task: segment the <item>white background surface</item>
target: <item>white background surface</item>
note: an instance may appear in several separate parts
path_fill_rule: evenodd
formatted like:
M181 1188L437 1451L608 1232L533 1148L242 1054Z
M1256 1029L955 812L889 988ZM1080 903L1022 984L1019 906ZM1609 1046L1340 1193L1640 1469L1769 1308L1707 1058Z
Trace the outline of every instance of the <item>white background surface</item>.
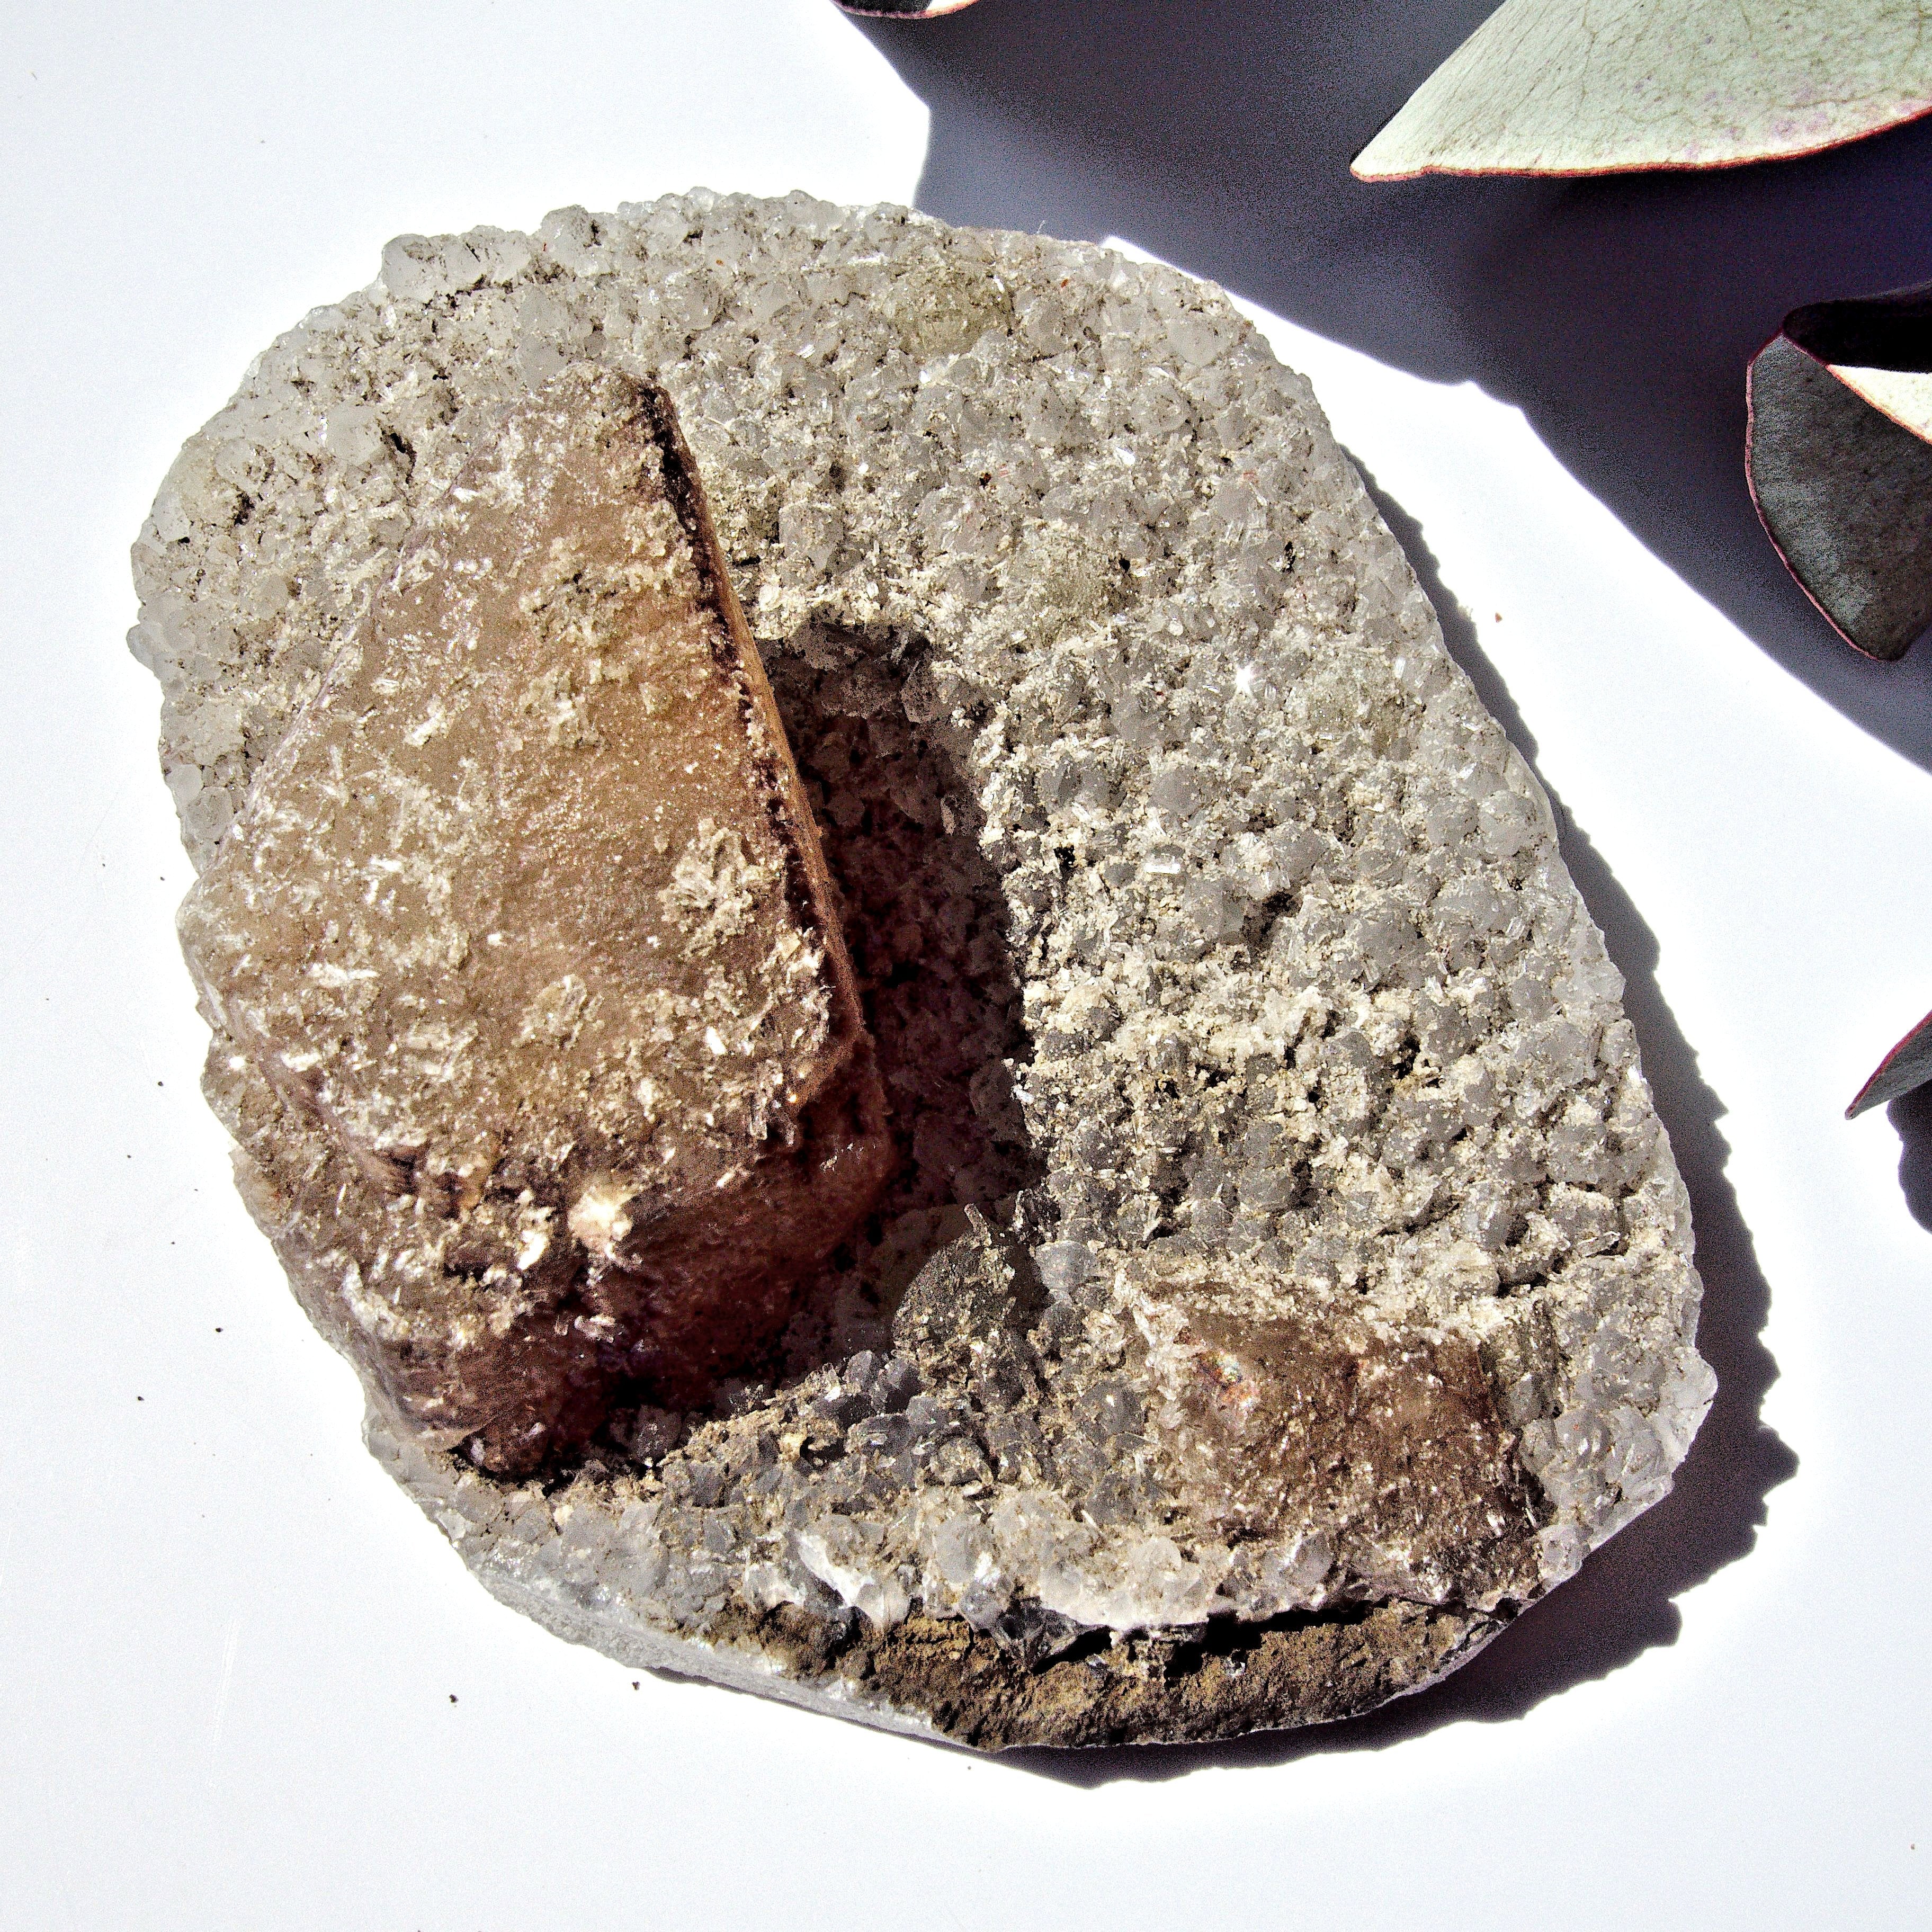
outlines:
M1871 182L1923 182L1932 146L1914 135L1738 184L1475 198L1490 284L1517 290L1592 235L1598 295L1655 280L1641 320L1667 332L1624 356L1600 302L1576 317L1575 383L1561 329L1508 382L1462 380L1490 310L1401 293L1446 201L1372 203L1340 165L1483 9L1436 6L1328 8L1297 82L1292 7L1197 0L1210 63L1251 31L1274 92L1246 88L1143 196L1064 75L1111 73L1115 107L1140 85L1120 63L1150 0L993 0L946 26L854 26L823 0L31 10L16 1L5 23L0 716L4 721L4 1305L0 1305L0 1928L650 1927L1769 1926L1924 1922L1932 1861L1927 1760L1932 1237L1910 1214L1895 1124L1838 1116L1872 1062L1932 1000L1927 644L1896 670L1856 664L1790 594L1726 500L1736 358L1699 374L1700 253L1790 198L1848 279L1821 289L1754 268L1760 307L1909 279ZM1631 1011L1696 1204L1721 1403L1674 1497L1448 1686L1362 1725L1216 1750L983 1762L702 1688L642 1680L499 1609L361 1449L353 1378L308 1328L228 1186L224 1140L195 1090L203 1040L170 923L188 875L153 758L157 693L120 644L134 613L125 552L173 452L279 329L372 275L385 238L641 199L694 182L877 200L1125 238L1334 327L1267 322L1280 353L1305 369L1423 564L1456 647L1564 807L1572 863L1631 983ZM971 71L1000 34L1087 21L1102 36L1039 56L1010 94ZM1617 383L1648 358L1681 436L1631 440ZM1256 170L1217 196L1217 140L1247 154L1283 141L1281 248ZM1396 49L1327 86L1350 17ZM1382 251L1382 208L1422 212Z

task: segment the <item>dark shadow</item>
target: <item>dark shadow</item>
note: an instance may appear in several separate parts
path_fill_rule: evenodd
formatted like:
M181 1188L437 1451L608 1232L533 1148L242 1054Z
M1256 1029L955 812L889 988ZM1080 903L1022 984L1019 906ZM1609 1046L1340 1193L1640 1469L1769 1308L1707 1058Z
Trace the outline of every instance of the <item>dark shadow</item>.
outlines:
M1563 856L1626 981L1624 1006L1639 1039L1645 1070L1691 1201L1704 1295L1697 1343L1718 1377L1718 1395L1669 1496L1591 1557L1576 1576L1527 1612L1471 1663L1438 1686L1361 1718L1304 1732L1265 1733L1222 1744L1014 1753L1006 1762L1062 1781L1090 1786L1123 1779L1162 1780L1208 1765L1276 1764L1332 1750L1376 1750L1456 1721L1504 1722L1522 1716L1547 1696L1606 1676L1678 1636L1682 1620L1672 1599L1750 1552L1766 1516L1768 1493L1795 1473L1798 1459L1760 1414L1777 1366L1760 1340L1770 1294L1725 1169L1729 1149L1717 1125L1726 1109L1708 1084L1655 980L1660 952L1654 933L1553 793ZM1418 525L1364 477L1438 612L1448 648L1533 770L1537 748L1501 677L1480 648L1476 622L1444 588ZM1894 1106L1925 1102L1921 1118L1932 1128L1932 1088Z
M1115 233L1324 335L1432 380L1470 381L1522 409L1546 446L1660 559L1824 699L1903 754L1932 768L1932 651L1922 644L1895 666L1864 661L1837 640L1787 576L1756 522L1744 479L1745 367L1794 305L1932 279L1932 121L1808 159L1712 173L1663 173L1566 183L1500 179L1361 184L1348 174L1348 160L1496 4L1474 0L984 0L964 14L926 22L856 22L932 109L932 132L919 205L946 220L1096 239Z
M1927 1084L1890 1102L1886 1114L1900 1138L1900 1183L1910 1213L1920 1226L1932 1231L1932 1085Z
M1007 941L1008 910L997 873L980 847L976 789L961 768L945 722L910 720L904 692L923 660L924 640L888 630L868 634L814 623L783 644L765 643L763 656L842 902L844 926L886 1094L899 1166L869 1225L808 1289L786 1342L785 1378L862 1348L886 1349L896 1298L920 1264L958 1232L946 1209L986 1209L1041 1182L1045 1172L1012 1090L1006 1064L1031 1060L1020 980ZM931 1215L929 1237L906 1244L907 1216ZM880 1229L897 1224L900 1238L889 1250L879 1246Z
M793 1318L776 1338L751 1358L734 1358L705 1401L673 1410L647 1378L618 1385L607 1425L585 1454L603 1464L634 1458L654 1462L717 1417L739 1412L825 1364L892 1350L891 1320L905 1288L931 1255L958 1236L964 1208L988 1211L1045 1178L1006 1067L1031 1060L1020 979L1007 940L1008 910L997 874L979 844L983 818L944 723L915 724L907 716L906 686L924 660L924 640L890 629L866 633L813 622L790 638L760 640L760 653L819 832L887 1099L896 1171L868 1218L798 1289ZM581 1457L558 1465L553 1480L567 1481Z

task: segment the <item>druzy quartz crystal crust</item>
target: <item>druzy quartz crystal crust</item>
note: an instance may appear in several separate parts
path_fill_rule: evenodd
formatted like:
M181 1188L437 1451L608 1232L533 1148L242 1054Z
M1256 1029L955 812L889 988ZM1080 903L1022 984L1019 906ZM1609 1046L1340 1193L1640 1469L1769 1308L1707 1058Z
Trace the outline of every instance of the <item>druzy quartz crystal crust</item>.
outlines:
M824 1011L845 1010L833 940L842 916L857 1013L840 1107L877 1197L820 1258L747 1263L734 1296L788 1272L776 1334L706 1376L585 1340L576 1405L526 1467L466 1413L442 1428L425 1405L448 1381L384 1371L384 1324L426 1304L370 1292L366 1252L427 1257L430 1217L464 1200L466 1121L390 1132L391 1072L369 1059L367 1132L325 1119L274 1060L301 1029L216 998L209 1093L239 1142L249 1194L317 1320L371 1371L370 1445L502 1600L613 1655L981 1748L1208 1737L1349 1715L1452 1669L1664 1493L1708 1403L1686 1199L1642 1078L1616 974L1562 865L1544 796L1444 651L1432 611L1308 393L1216 290L1080 244L952 230L914 214L698 194L388 248L380 280L281 338L174 466L135 550L143 614L132 642L164 685L163 763L208 899L245 875L357 654L402 632L412 568L518 413L662 386L682 424L796 763L829 883L770 914L814 952ZM585 747L548 743L616 697L652 729L633 683L605 687L608 636L526 667L510 656L466 674L490 718L514 710L531 772L563 770ZM502 1226L534 1206L574 1280L619 1264L593 1183L628 1160L535 1145ZM518 993L567 1028L588 1006L590 976L565 956ZM689 872L700 924L728 823L745 843L724 870L766 867L744 827L715 812ZM444 1316L508 1305L444 1247ZM426 683L359 728L401 746L430 718ZM606 1316L579 1294L517 1319L581 1334ZM368 1180L367 1219L344 1228L328 1163Z

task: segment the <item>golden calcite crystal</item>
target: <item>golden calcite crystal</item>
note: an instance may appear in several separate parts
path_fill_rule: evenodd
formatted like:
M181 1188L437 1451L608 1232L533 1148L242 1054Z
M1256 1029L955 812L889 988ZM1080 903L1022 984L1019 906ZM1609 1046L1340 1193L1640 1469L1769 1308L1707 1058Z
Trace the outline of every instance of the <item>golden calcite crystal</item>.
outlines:
M217 1035L210 1084L242 1143L245 1190L316 1318L350 1350L400 1418L500 1470L529 1468L596 1428L613 1386L645 1384L682 1404L766 1342L788 1318L795 1286L869 1209L892 1164L881 1093L815 828L669 401L660 389L585 364L512 408L417 531L314 699L256 779L244 809L182 912L183 944Z

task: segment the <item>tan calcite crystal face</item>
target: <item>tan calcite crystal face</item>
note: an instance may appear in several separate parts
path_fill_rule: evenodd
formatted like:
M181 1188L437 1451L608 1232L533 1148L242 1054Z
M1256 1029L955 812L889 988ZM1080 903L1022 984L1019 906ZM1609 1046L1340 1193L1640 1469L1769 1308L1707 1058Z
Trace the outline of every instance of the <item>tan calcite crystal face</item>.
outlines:
M530 1467L595 1429L608 1387L642 1383L688 1402L783 1324L793 1284L871 1206L890 1166L881 1096L813 824L668 399L650 385L578 367L511 410L407 546L396 574L251 791L248 807L182 910L182 938L212 1022L275 1090L250 1190L314 1305L350 1310L349 1340L403 1417L501 1469Z
M1235 1544L1259 1544L1270 1582L1319 1589L1336 1567L1394 1597L1490 1610L1534 1590L1539 1506L1515 1455L1517 1434L1502 1412L1478 1347L1465 1337L1437 1333L1400 1336L1334 1304L1279 1306L1256 1318L1252 1303L1279 1299L1239 1280L1239 1267L1223 1265L1209 1279L1167 1284L1156 1301L1150 1367L1153 1412L1175 1474L1176 1492Z

